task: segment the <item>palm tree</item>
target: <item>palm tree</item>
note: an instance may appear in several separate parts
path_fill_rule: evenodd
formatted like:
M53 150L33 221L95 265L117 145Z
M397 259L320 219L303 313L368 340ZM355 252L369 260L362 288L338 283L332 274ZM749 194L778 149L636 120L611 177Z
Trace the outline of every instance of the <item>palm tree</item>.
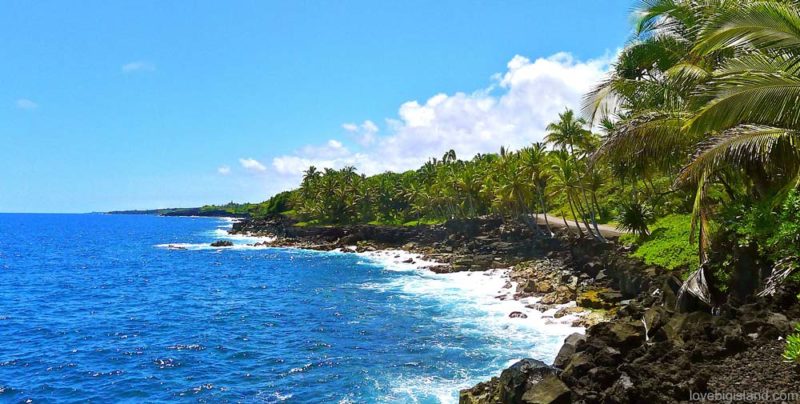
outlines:
M559 121L552 123L547 126L548 133L545 138L546 142L552 144L568 155L573 160L570 164L575 168L582 167L580 171L584 173L581 177L590 172L592 166L584 167L583 158L596 147L594 136L586 127L588 123L584 118L576 118L572 110L568 109L559 115ZM588 198L582 178L578 178L576 183L572 185L582 194L573 201L583 216L587 212L592 222L594 230L587 225L587 232L597 239L604 240L597 223L595 208ZM587 218L583 217L584 223Z
M452 149L451 149L443 155L442 159L442 163L446 165L447 164L455 162L457 159L456 152Z
M550 124L546 127L547 133L544 141L564 150L568 149L570 154L575 156L575 148L583 145L590 133L585 127L589 124L584 118L576 118L573 110L568 109L559 114L559 121Z
M545 144L538 142L529 147L525 148L520 152L526 178L531 182L538 206L536 213L538 222L538 212L541 211L544 217L545 224L547 231L550 236L554 234L550 226L547 214L548 208L545 196L547 192L547 188L551 175L547 167L548 161L548 156Z
M573 163L573 160L566 150L562 150L555 153L556 158L552 167L552 171L555 179L554 186L555 190L559 192L566 197L571 214L575 221L576 227L579 235L583 237L584 233L581 228L579 220L585 219L585 215L581 214L575 199L575 190L578 186L578 176ZM591 232L587 223L586 225L587 231ZM565 219L565 225L569 227Z
M619 117L597 154L599 159L643 161L664 172L680 171L675 186L694 186L693 235L697 233L702 264L708 259L711 215L719 198L711 196L711 189L721 186L728 198L749 201L782 198L788 190L800 186L800 108L796 101L800 96L800 7L796 1L764 0L727 1L723 0L647 0L641 9L636 38L622 53L609 78L587 96L586 112L595 119L611 114ZM707 296L707 287L701 282L695 294ZM692 279L705 279L699 270Z

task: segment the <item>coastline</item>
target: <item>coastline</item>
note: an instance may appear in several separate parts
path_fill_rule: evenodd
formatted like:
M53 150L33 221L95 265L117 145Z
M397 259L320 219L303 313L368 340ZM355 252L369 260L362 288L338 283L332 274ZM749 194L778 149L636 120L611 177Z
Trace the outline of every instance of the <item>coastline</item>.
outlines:
M451 271L448 263L432 260L431 255L420 252L420 245L413 249L391 248L380 248L366 244L336 247L327 244L310 248L304 243L288 242L269 235L230 233L219 229L214 233L219 239L235 241L234 247L213 247L208 244L186 245L191 250L217 250L221 248L242 249L295 249L314 253L354 255L364 259L360 264L376 265L388 271L414 273L397 284L368 284L366 288L384 290L388 288L399 289L410 295L425 296L437 296L437 300L451 301L455 295L459 297L461 310L483 313L480 321L475 321L470 317L449 319L448 322L457 322L468 332L492 335L497 338L508 340L525 341L529 346L525 354L518 356L498 357L499 365L494 366L494 370L466 380L454 387L465 389L521 360L532 356L549 363L554 360L564 339L570 335L584 333L586 319L582 316L591 312L585 309L576 312L575 300L560 304L541 305L541 296L534 293L520 293L522 287L514 277L514 268L495 268L482 271ZM427 385L430 381L425 382L407 381L415 386L411 390L436 390L443 403L452 401L453 381L432 387ZM237 220L222 219L231 224ZM563 314L555 316L561 310Z
M555 320L570 320L573 327L585 328L609 319L624 298L616 290L612 280L589 250L597 248L605 253L609 246L572 239L564 232L557 238L538 238L528 228L492 218L485 218L477 220L456 221L440 226L420 226L408 228L365 225L337 227L296 227L282 219L261 222L246 220L228 220L232 227L227 234L257 241L247 245L252 248L281 247L360 254L371 256L385 255L400 252L408 254L403 263L438 274L467 272L474 273L503 270L506 277L504 287L496 295L496 299L521 301L526 309L535 310ZM509 316L517 316L523 310L517 310ZM629 292L627 296L632 297L635 293Z
M438 274L459 272L476 273L507 268L506 294L497 294L496 299L530 300L526 307L556 319L589 310L590 315L574 325L586 327L585 334L575 333L568 336L552 364L528 358L518 361L490 380L461 391L460 403L547 402L674 402L687 401L691 392L716 393L730 391L740 385L737 357L762 358L749 364L750 374L745 376L755 386L783 391L800 391L800 373L792 366L781 361L778 338L786 334L800 317L796 310L782 305L782 294L735 308L727 308L717 317L698 309L695 302L675 299L682 282L678 275L630 258L625 248L611 244L575 238L563 232L551 239L538 236L524 226L492 218L448 222L443 225L406 228L364 225L329 227L298 227L285 218L274 217L269 219L236 221L232 223L231 236L271 237L252 244L254 248L287 247L370 255L392 253L386 251L399 250L418 255L403 259L402 263L420 266Z

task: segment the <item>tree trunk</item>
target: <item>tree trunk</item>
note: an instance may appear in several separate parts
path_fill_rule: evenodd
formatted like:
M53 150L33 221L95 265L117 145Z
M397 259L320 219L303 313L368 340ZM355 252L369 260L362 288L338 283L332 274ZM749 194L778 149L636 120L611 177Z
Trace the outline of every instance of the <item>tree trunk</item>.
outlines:
M583 238L584 234L577 219L578 217L575 213L575 209L573 205L573 203L571 195L567 192L568 203L574 219L579 235ZM567 225L568 230L569 228L565 219L565 225Z
M545 224L548 232L551 237L552 237L554 233L553 232L549 224L548 218L547 215L547 209L544 198L543 194L544 193L540 190L537 191L539 201L544 217Z
M580 221L584 224L589 235L596 239L597 239L597 235L595 235L589 223L586 218L586 211L583 205L583 202L579 196L577 196L574 201L577 210L580 215ZM578 219L576 217L576 223L578 223Z

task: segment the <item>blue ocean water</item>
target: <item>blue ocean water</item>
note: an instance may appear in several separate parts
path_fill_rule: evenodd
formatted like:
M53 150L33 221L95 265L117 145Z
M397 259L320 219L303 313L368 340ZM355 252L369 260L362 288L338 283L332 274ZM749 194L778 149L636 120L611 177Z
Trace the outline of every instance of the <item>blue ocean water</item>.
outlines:
M523 306L525 302L495 299L499 293L508 293L502 272L436 275L403 262L403 253L360 254L249 247L252 238L226 236L227 221L211 218L174 218L149 216L0 214L0 401L75 402L207 401L212 402L454 402L460 389L496 374L516 359L530 357L551 361L565 336L576 330ZM222 237L235 241L235 248L215 249L207 244ZM522 310L530 316L526 319L508 319L511 310ZM179 244L187 249L166 249L167 244Z

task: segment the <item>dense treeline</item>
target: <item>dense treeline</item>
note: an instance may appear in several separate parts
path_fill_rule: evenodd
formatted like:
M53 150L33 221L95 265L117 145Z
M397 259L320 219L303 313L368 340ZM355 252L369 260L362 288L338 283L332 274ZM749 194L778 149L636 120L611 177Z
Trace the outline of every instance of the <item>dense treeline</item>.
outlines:
M567 109L549 126L546 140L514 151L503 148L497 153L477 155L468 160L460 160L452 149L439 158L431 159L418 169L401 173L389 172L371 176L359 175L354 167L320 170L311 166L304 174L300 187L292 193L286 206L289 213L304 221L319 224L375 223L408 225L441 221L454 218L472 218L490 214L524 222L536 231L547 234L552 220L576 219L579 223L575 231L579 235L603 239L597 224L618 220L621 227L640 234L647 234L651 208L641 218L631 213L640 207L630 202L631 196L653 200L660 214L689 209L688 194L679 195L663 189L669 184L663 176L652 175L642 179L635 176L615 175L621 168L593 158L606 137L604 133L597 134L590 131L588 122ZM286 195L282 194L278 197L285 201ZM543 223L541 230L537 222Z

